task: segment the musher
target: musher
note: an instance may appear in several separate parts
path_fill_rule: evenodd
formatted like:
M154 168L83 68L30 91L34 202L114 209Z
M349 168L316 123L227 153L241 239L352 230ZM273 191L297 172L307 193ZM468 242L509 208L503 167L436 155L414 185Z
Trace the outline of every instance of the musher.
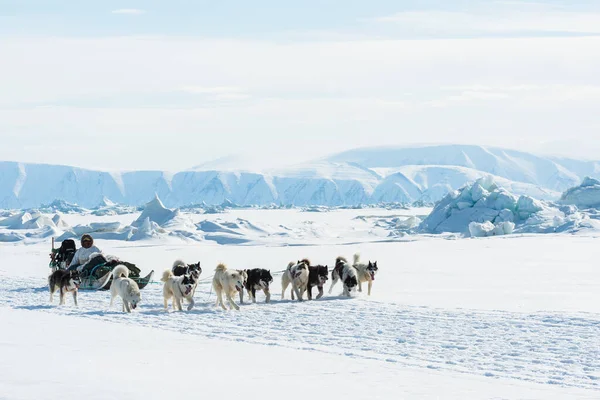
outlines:
M102 251L97 247L93 245L93 238L88 234L84 234L81 238L81 247L76 251L70 264L69 265L68 269L73 269L77 267L81 266L85 264L90 260L90 256L95 253L102 253Z

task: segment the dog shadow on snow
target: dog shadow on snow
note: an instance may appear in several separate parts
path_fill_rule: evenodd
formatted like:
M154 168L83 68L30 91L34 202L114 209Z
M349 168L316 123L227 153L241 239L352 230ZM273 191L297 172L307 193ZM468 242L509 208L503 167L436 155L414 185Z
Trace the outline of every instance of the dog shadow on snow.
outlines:
M195 315L218 314L229 311L237 312L237 310L224 310L219 306L215 306L213 302L208 302L204 303L196 303L193 309L188 311L185 304L182 311L173 311L170 304L167 312L164 309L162 303L152 303L140 304L139 308L133 311L134 314L138 314L160 316L183 314ZM315 300L305 300L301 302L289 299L280 300L274 299L269 303L260 302L254 303L248 303L238 304L241 310L248 307L253 309L265 307L269 308L279 304L286 305L294 303L298 303L313 304L321 302L353 300L353 297L338 296L330 296ZM83 311L83 315L105 316L112 315L122 315L124 314L117 305L114 309L97 310Z
M289 299L289 298L281 300L282 299L274 299L270 302L273 304L283 304L300 303L300 304L304 303L309 304L322 302L337 301L341 301L352 300L357 297L348 297L340 295L336 296L330 295L330 296L319 298L321 299L315 299L311 300L303 299L303 301L293 300Z
M204 304L196 304L194 308L188 311L185 304L183 311L173 311L170 305L167 312L164 309L162 303L141 303L139 307L131 313L133 314L150 315L158 316L181 313L190 314L197 314L197 315L214 313L219 310L212 309L212 305ZM121 312L120 303L116 301L116 305L110 309L106 308L102 310L91 310L82 312L81 315L98 316L123 315L128 313Z
M185 303L183 311L174 311L169 303L168 311L165 311L162 303L142 303L137 309L133 311L133 314L160 316L180 313L193 315L216 314L226 312L222 308L214 305L213 301L196 303L193 309L188 311ZM91 310L79 309L71 304L64 306L60 306L56 304L34 305L24 305L14 306L15 309L21 309L34 311L39 310L49 310L63 307L79 311L78 314L88 316L106 316L123 315L128 314L121 311L121 302L116 302L112 309L108 309L108 305L103 309ZM269 308L279 305L287 305L295 303L306 304L316 304L322 302L354 300L355 297L340 296L329 296L318 299L309 300L305 299L301 302L297 300L285 299L272 299L270 303L259 301L252 303L246 302L239 305L242 310L248 307L253 309L265 307ZM25 288L11 289L11 291L22 292L47 292L47 287L43 288ZM80 299L80 306L85 306ZM237 311L235 310L226 310L229 311Z
M48 286L45 286L41 287L34 288L30 287L22 287L18 288L8 289L8 292L19 293L32 293L49 292L49 290Z
M17 309L29 310L33 311L40 310L45 310L57 308L57 306L55 305L21 305L19 306L15 306L12 308Z

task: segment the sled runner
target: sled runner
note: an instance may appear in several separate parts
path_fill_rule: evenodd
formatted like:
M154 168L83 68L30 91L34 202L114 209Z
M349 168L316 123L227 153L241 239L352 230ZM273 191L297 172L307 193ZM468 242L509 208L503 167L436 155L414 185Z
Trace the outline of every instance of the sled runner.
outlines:
M96 253L87 263L82 266L78 267L81 274L81 285L79 289L86 290L106 290L110 289L112 278L112 272L113 268L119 265L123 265L127 267L129 271L129 277L137 283L140 289L143 289L152 279L154 273L153 269L146 277L140 277L141 270L134 264L124 261L112 256ZM63 241L60 248L54 250L54 238L52 241L53 246L50 265L52 272L58 269L67 269L68 265L71 261L75 252L75 244L73 240L69 239ZM72 245L72 253L70 253L70 258L67 262L63 253L71 251Z

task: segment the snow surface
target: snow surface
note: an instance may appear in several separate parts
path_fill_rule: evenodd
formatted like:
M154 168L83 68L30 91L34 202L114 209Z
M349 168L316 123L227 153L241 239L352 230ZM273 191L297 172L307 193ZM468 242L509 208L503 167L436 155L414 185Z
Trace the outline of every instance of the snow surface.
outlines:
M450 240L421 236L412 241L372 243L364 233L345 245L326 244L336 240L324 236L321 244L298 246L255 245L251 246L218 245L211 241L197 243L154 239L143 243L96 240L102 250L137 264L145 273L169 268L174 259L202 260L203 279L196 293L197 306L190 312L163 312L161 284L152 284L143 290L143 300L137 312L127 315L108 307L108 292L81 292L79 308L73 307L71 297L63 307L48 304L46 281L49 242L24 244L0 243L0 318L9 328L0 330L4 363L0 363L0 396L9 399L37 399L54 389L66 398L129 398L152 399L176 389L176 397L189 398L223 393L218 384L230 384L233 375L241 387L264 387L263 391L248 394L252 398L306 397L306 391L289 390L300 380L313 382L324 397L373 398L525 398L532 399L599 398L600 386L600 273L594 260L600 256L595 236L537 235L476 240ZM364 260L377 260L380 269L370 298L361 292L350 299L340 297L341 286L318 301L294 302L280 300L280 272L289 260L308 257L315 263L332 264L337 255L349 257L358 250ZM272 304L266 304L260 292L257 304L243 304L239 312L225 312L213 306L215 297L209 286L213 267L223 260L232 268L269 268L274 275ZM334 213L285 213L278 210L238 210L235 217L247 221L259 219L255 215L275 213L277 222L292 226L306 214L322 225L336 217ZM173 385L173 371L195 371L191 392L185 390L191 385ZM346 210L340 214L357 224L366 211L386 216L387 210ZM126 357L128 364L115 363L115 357ZM60 374L49 373L49 365L60 369ZM64 353L78 355L65 360Z
M298 165L252 172L231 170L207 169L209 165L175 173L159 171L102 172L64 166L0 162L0 208L11 209L35 208L47 203L43 212L55 212L84 207L106 209L97 213L110 212L119 213L118 207L105 206L107 202L117 203L123 206L141 206L158 195L167 207L178 207L196 204L219 205L228 200L238 205L291 205L302 206L319 205L332 206L374 204L381 202L436 202L450 192L490 173L504 187L516 194L556 201L562 191L579 184L586 174L600 179L600 167L594 162L585 163L575 160L544 158L521 152L475 146L452 145L409 148L360 149L335 155L324 160Z
M29 400L59 397L66 400L96 400L116 399L147 400L171 398L183 399L214 398L228 397L223 388L237 392L241 388L254 388L243 396L249 399L280 399L283 392L286 399L306 399L306 390L290 390L308 380L320 396L350 399L383 399L401 398L439 399L442 387L444 399L491 398L564 398L575 395L581 399L592 399L594 394L584 390L567 389L460 374L397 367L371 360L358 359L348 364L345 356L212 339L180 332L141 327L124 323L113 324L70 316L59 316L24 310L0 308L0 319L12 328L1 333L4 363L0 363L0 397L13 400ZM194 384L180 384L172 371L194 371ZM86 354L65 360L65 354ZM39 334L39 325L45 326L44 335ZM363 378L354 383L348 381L357 376Z

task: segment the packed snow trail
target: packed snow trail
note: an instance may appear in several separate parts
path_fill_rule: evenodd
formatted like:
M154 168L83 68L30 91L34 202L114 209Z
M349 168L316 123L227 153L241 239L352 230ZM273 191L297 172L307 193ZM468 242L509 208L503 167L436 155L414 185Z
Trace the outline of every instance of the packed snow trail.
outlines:
M72 297L68 296L66 307L48 304L48 290L44 279L13 277L0 282L0 305L63 315L73 315L111 322L147 326L213 338L345 355L350 358L370 359L410 366L581 388L600 390L600 316L592 313L535 313L531 314L497 311L448 310L421 307L411 307L378 301L361 295L352 299L328 296L316 301L293 302L279 299L279 279L272 284L272 304L264 304L264 296L260 295L257 304L244 304L239 312L225 312L213 306L215 299L208 282L202 282L196 293L197 308L189 312L165 313L162 308L162 285L150 285L142 292L143 300L137 312L126 314L120 312L120 303L108 311L109 296L107 292L80 292L78 309L72 305ZM341 291L339 286L334 293Z

